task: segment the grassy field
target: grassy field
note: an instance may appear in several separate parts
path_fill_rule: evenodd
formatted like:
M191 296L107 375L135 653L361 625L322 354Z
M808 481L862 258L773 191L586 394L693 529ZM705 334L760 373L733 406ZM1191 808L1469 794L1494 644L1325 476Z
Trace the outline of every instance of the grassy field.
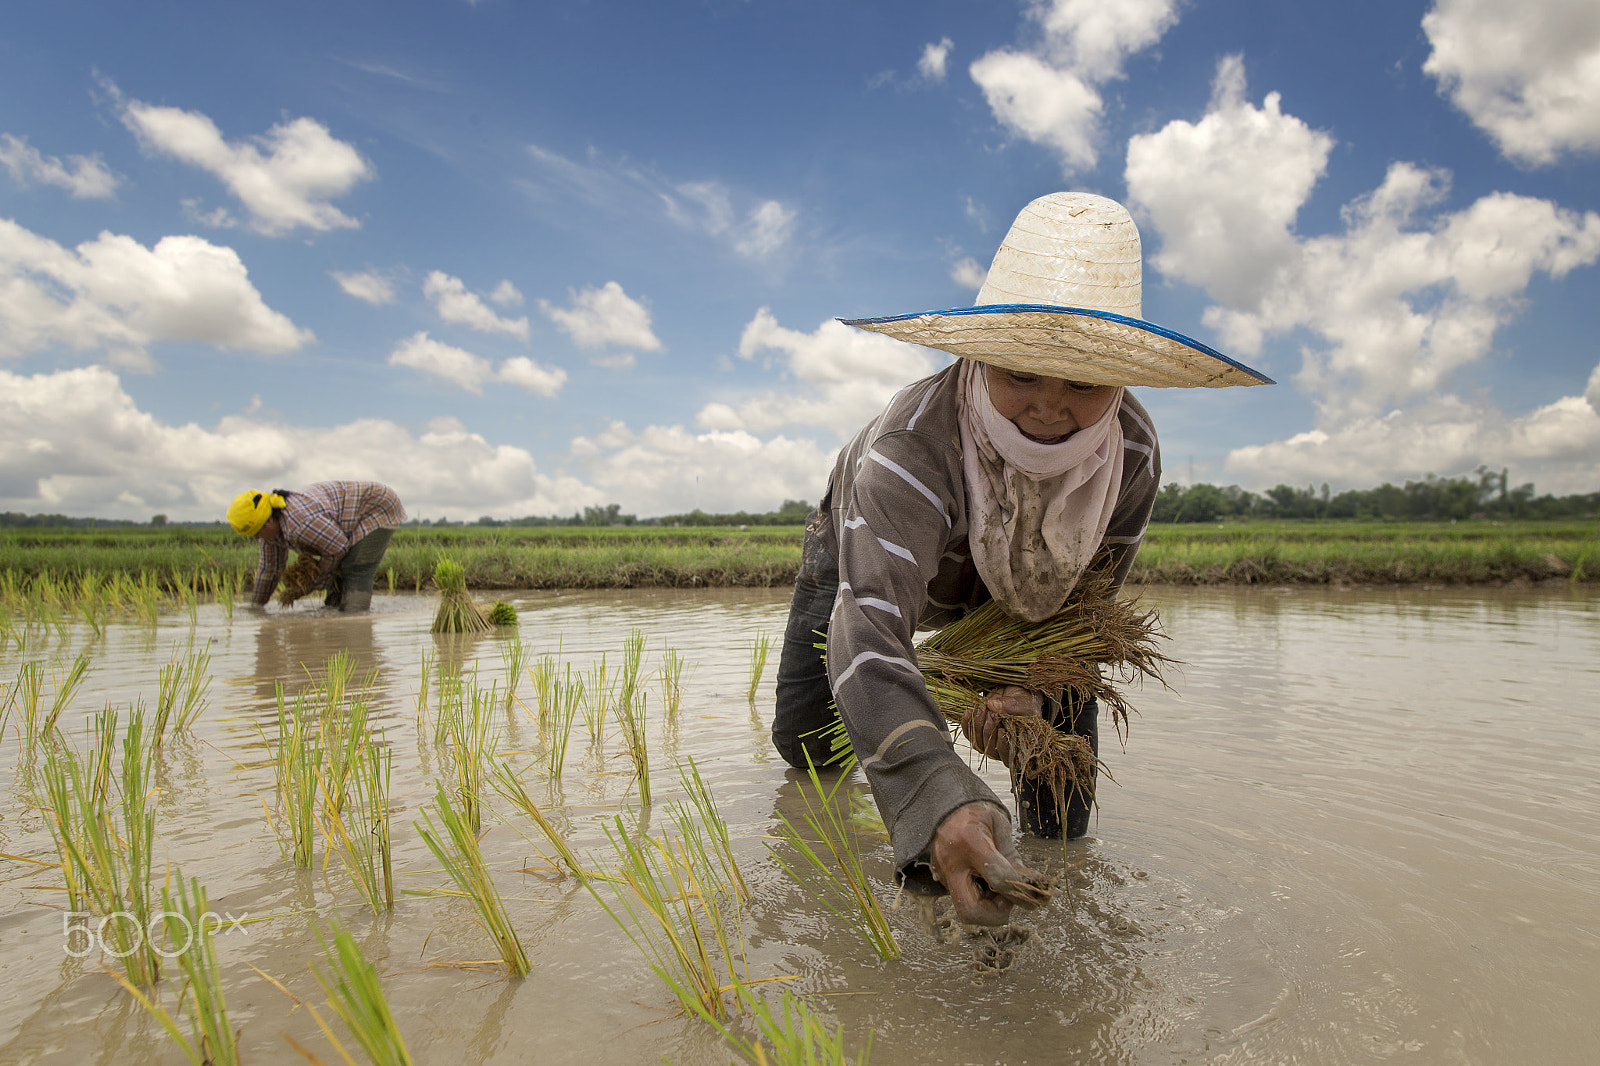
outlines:
M1134 581L1155 584L1496 584L1561 579L1586 582L1600 581L1600 524L1593 521L1416 523L1309 520L1153 526L1136 563ZM409 527L398 530L379 574L379 588L420 589L427 586L437 560L446 553L464 564L471 588L567 588L776 586L791 583L799 562L800 527L631 527ZM0 578L15 590L40 579L78 587L118 575L165 589L206 590L221 580L246 589L257 558L255 543L225 530L166 529L65 530L0 529Z

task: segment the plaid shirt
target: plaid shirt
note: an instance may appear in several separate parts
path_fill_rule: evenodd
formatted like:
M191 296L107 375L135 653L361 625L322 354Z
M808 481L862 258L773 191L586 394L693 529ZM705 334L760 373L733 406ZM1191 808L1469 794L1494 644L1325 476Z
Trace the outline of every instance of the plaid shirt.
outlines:
M290 548L336 559L343 556L353 545L378 528L396 528L408 517L399 498L391 488L378 482L333 481L316 483L299 492L284 492L285 505L278 513L282 536L278 539L260 541L258 568L254 585L256 601L265 603L286 567Z

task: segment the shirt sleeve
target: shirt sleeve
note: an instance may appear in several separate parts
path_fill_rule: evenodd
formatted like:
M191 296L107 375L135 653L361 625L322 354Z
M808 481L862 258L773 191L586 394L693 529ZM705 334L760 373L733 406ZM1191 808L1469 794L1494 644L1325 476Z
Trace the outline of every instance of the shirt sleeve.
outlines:
M283 540L261 540L259 544L257 571L252 586L252 602L258 605L267 603L276 587L287 564L288 548Z
M1096 561L1096 567L1108 567L1112 572L1113 590L1120 589L1126 579L1145 536L1160 486L1161 463L1159 444L1154 428L1141 406L1129 405L1123 412L1124 444L1124 470L1116 505L1102 541L1106 556Z
M948 725L927 690L917 664L913 638L931 580L950 541L953 522L962 505L948 471L959 470L958 462L929 455L927 439L906 432L881 436L863 456L845 498L834 501L840 584L828 633L828 670L840 715L893 840L897 868L904 874L926 859L935 831L949 813L970 802L988 802L1010 816L1004 804L955 751Z

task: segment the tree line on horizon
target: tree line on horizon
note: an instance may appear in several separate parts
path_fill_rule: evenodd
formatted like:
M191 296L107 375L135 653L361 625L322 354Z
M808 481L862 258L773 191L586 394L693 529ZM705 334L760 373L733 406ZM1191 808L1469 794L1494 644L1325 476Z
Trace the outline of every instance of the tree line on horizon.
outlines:
M1600 492L1562 496L1537 495L1533 482L1510 488L1507 471L1481 466L1470 476L1440 478L1430 474L1399 486L1386 482L1372 489L1330 492L1329 485L1299 487L1281 484L1258 494L1236 485L1166 483L1158 495L1151 521L1163 523L1197 523L1231 519L1461 520L1475 518L1547 519L1595 517L1600 514ZM701 510L642 519L622 512L619 504L583 508L572 514L501 519L486 515L474 521L416 518L406 521L405 527L429 527L660 526L673 527L802 525L815 505L803 500L786 499L774 512L709 513ZM0 511L0 528L208 528L224 526L224 522L169 522L167 515L155 514L149 522Z

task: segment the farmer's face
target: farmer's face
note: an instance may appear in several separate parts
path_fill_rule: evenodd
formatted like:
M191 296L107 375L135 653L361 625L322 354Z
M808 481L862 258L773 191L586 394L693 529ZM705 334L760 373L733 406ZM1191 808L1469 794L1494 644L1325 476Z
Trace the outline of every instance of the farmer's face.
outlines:
M987 386L993 406L1031 440L1047 444L1059 443L1078 430L1099 420L1118 396L1117 387L1084 383L1010 370L986 364L984 368Z
M259 540L275 540L280 539L281 529L278 516L274 513L262 526L254 536Z

